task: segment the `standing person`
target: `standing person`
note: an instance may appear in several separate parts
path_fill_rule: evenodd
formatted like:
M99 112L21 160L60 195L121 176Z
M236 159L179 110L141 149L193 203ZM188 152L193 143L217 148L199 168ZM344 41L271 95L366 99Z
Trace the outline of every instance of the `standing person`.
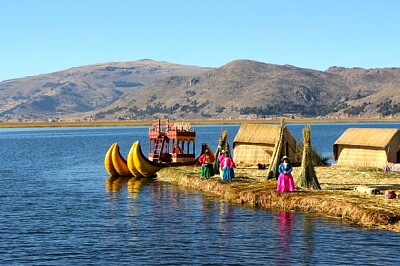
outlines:
M229 155L229 152L226 151L225 153L225 157L223 159L221 164L222 172L222 177L221 177L223 181L229 181L234 178L234 172L233 167L234 169L235 165L232 159Z
M200 156L198 160L201 165L201 172L200 176L205 178L208 179L212 176L214 176L213 161L214 163L215 158L213 154L211 154L207 149L204 154Z
M220 155L218 157L218 163L219 167L218 167L221 179L222 179L222 171L223 173L222 165L221 167L223 161L225 157L225 152L226 151L222 150Z
M279 174L277 184L277 191L279 192L283 192L287 191L291 192L295 190L294 180L292 174L291 176L292 168L289 159L286 155L282 158L282 162L279 166L278 170Z

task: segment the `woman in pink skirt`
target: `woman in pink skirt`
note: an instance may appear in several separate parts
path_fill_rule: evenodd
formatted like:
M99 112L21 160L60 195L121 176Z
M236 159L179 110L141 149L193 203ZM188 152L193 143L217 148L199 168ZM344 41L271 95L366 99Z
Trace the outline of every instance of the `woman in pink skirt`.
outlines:
M291 192L295 190L294 180L292 174L291 176L292 168L289 159L286 155L282 158L282 162L279 166L278 170L279 174L277 184L277 191L279 192L283 192L287 191Z

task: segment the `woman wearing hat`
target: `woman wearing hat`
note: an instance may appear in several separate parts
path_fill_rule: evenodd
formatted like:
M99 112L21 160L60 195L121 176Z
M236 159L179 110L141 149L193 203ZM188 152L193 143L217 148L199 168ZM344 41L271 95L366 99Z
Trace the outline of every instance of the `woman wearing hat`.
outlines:
M291 192L295 190L294 180L292 174L291 176L292 168L289 159L286 155L282 158L282 162L279 166L278 170L279 174L277 184L277 191L280 192L290 191Z

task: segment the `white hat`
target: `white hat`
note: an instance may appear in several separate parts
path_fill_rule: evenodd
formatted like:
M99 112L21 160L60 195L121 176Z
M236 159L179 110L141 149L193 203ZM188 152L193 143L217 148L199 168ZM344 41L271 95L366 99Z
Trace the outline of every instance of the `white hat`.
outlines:
M281 160L282 161L286 159L289 160L289 157L285 156L283 156Z

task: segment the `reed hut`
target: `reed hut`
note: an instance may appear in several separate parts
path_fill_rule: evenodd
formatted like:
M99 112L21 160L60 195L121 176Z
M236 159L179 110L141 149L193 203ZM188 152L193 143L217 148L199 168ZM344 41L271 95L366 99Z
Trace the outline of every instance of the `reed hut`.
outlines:
M360 167L381 167L385 165L389 162L394 163L400 163L400 130L392 128L349 128L337 139L333 146L333 152L334 158L337 162L337 165L342 165Z
M234 139L233 144L234 155L233 159L237 165L246 166L254 166L258 164L262 164L266 165L270 164L271 158L275 145L279 139L281 126L260 124L242 124ZM296 149L296 141L290 133L288 129L285 126L283 137L282 156L287 155L292 163L296 161L295 155Z

